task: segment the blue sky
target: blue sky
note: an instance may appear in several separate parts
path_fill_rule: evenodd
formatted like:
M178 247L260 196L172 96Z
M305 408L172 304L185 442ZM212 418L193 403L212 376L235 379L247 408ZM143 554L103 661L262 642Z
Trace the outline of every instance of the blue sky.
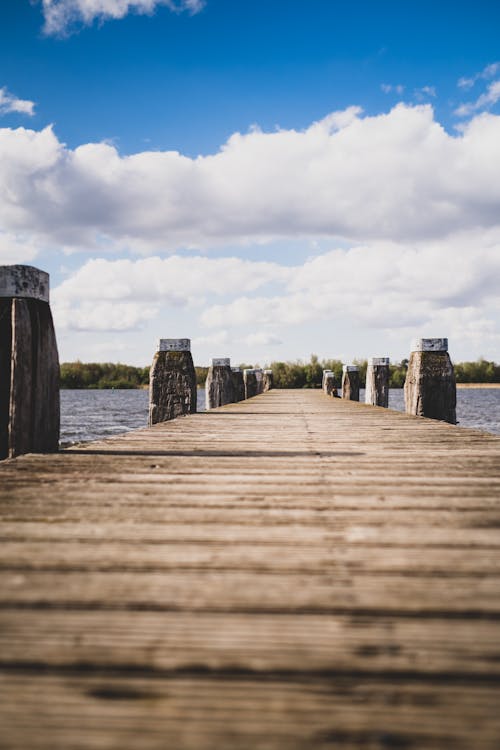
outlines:
M338 2L327 0L160 0L18 0L0 5L0 263L28 262L49 271L61 359L110 360L147 364L159 336L192 337L195 359L202 364L211 356L231 356L235 362L308 357L311 352L350 359L378 354L405 357L412 337L448 335L454 358L500 357L500 64L499 36L500 6L495 2Z

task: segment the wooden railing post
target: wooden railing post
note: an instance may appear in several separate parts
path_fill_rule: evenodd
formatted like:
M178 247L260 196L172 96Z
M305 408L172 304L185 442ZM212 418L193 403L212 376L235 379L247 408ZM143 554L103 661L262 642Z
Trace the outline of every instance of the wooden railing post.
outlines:
M263 374L263 392L266 392L274 388L274 384L273 369L264 369Z
M260 368L255 368L254 370L257 383L257 395L262 393L263 391L263 378L264 380L263 370Z
M42 453L58 452L59 446L60 414L59 380L60 376L58 354L55 334L49 302L49 274L29 265L0 266L0 458L11 457L31 452Z
M149 425L170 420L182 415L196 412L197 404L197 392L196 375L190 348L190 339L160 339L157 352L155 353L150 373L149 404Z
M335 375L333 371L325 372L324 379L324 385L323 390L326 395L334 397L338 397L338 392L337 388L335 384Z
M245 399L245 387L244 383L243 372L240 367L232 367L231 370L232 373L233 391L234 402L238 402Z
M229 358L214 358L209 369L205 385L206 397L206 409L208 410L234 402L234 393L232 373Z
M333 371L329 369L323 369L322 374L322 389L326 394L326 382L327 376L331 374L333 375Z
M248 368L243 371L244 378L245 392L245 399L247 399L256 396L258 392L258 385L255 370L252 368Z
M357 365L343 365L342 388L342 398L355 401L359 401L359 387L360 389L359 369Z
M453 365L448 353L448 338L424 338L413 341L404 388L406 413L426 417L456 424L456 385Z
M388 357L373 357L368 359L366 378L365 403L387 408L389 403L389 365L390 361Z

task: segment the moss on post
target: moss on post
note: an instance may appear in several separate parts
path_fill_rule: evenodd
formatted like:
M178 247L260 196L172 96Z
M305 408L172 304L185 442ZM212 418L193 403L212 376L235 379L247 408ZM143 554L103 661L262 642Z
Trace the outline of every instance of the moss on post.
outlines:
M158 350L155 354L150 372L149 407L149 425L170 420L182 415L196 412L197 404L197 394L196 375L192 358L189 339L160 339Z
M456 424L456 384L453 366L448 353L448 341L445 337L435 339L419 339L413 342L404 389L406 413Z

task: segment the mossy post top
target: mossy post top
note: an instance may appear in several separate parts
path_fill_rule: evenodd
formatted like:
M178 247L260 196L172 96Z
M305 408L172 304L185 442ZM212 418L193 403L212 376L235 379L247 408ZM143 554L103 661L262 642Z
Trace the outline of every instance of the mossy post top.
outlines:
M344 373L349 372L355 372L359 371L359 367L356 365L343 365L343 371Z
M422 338L413 340L411 347L411 352L448 352L448 338Z
M388 366L390 363L390 358L388 357L370 357L368 360L368 365L375 366Z
M158 348L158 352L190 352L191 344L190 339L159 339Z
M212 367L230 367L230 358L213 358L212 361Z
M26 298L49 302L49 274L32 266L22 265L6 265L0 267L0 298Z

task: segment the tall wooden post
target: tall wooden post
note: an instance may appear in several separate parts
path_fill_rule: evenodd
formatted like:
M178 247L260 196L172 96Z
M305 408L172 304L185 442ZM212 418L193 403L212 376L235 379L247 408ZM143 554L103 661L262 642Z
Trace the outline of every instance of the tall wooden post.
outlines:
M323 380L324 383L323 390L325 394L334 397L338 397L338 393L337 388L335 384L335 375L333 371L328 371L324 373Z
M329 369L324 369L322 372L322 389L326 394L326 384L327 376L331 374L332 375L333 375L333 371Z
M373 357L368 360L366 379L365 403L388 408L389 398L389 363L390 361L388 357Z
M263 378L264 380L263 370L260 368L255 368L255 370L254 370L257 383L257 394L261 394L263 391Z
M358 366L352 365L343 365L342 388L342 398L355 401L359 401L359 370Z
M256 396L258 393L258 385L255 370L251 368L248 368L243 371L244 376L245 394L246 399Z
M205 385L206 397L206 409L209 410L234 402L234 392L232 374L229 358L214 358L209 369Z
M58 353L52 317L49 302L49 274L29 265L0 266L0 458L12 457L30 452L43 453L57 452L59 447L60 413L59 382L60 375Z
M448 353L448 338L417 339L413 342L404 389L406 413L426 417L456 424L456 385L453 365Z
M243 372L240 367L232 367L231 370L232 374L233 390L234 402L238 402L245 399L245 387L244 383Z
M273 369L265 369L263 372L263 392L266 392L274 388L274 384Z
M190 349L190 339L160 339L157 351L154 356L150 374L149 403L149 425L170 420L182 415L196 412L197 406L197 391L196 374Z

